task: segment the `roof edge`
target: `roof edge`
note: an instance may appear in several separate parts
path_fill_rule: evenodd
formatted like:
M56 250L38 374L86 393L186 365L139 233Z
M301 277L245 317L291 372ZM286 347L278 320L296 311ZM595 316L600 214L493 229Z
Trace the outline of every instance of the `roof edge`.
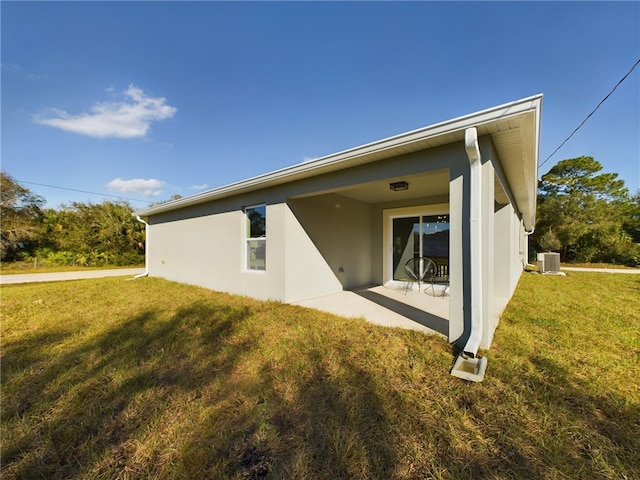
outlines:
M542 94L537 94L532 96L472 113L368 143L331 154L310 161L297 164L209 190L134 212L133 215L145 217L196 205L244 191L257 189L270 182L300 175L306 178L313 175L314 171L330 165L334 165L356 157L425 139L458 131L462 131L472 126L478 126L489 122L535 110L539 111ZM536 133L539 135L539 126Z

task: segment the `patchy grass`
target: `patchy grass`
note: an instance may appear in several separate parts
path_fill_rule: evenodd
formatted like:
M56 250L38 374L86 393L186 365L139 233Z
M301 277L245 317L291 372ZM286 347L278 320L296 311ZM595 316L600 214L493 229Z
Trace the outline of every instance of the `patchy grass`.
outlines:
M496 334L484 383L472 385L448 375L454 354L445 340L416 332L388 329L299 307L233 296L151 278L127 282L119 278L11 286L2 288L2 478L93 479L181 478L276 479L557 478L640 479L640 394L638 383L640 352L640 276L574 272L565 277L524 274Z

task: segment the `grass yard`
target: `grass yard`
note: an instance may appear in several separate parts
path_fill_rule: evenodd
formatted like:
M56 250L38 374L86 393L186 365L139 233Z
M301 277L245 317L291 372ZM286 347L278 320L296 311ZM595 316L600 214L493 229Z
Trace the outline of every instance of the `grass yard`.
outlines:
M299 307L233 296L151 278L128 281L118 278L2 287L2 466L1 479L518 479L640 479L640 276L575 272L564 278L525 273L497 331L483 384L468 383L448 375L454 354L446 340L411 331L384 328Z

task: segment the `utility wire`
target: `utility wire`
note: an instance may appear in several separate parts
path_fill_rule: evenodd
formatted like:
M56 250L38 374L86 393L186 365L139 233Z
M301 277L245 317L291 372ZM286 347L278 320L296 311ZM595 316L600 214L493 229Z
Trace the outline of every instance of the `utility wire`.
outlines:
M145 203L149 204L154 203L144 200L142 200L113 195L101 193L87 191L76 189L64 187L50 185L33 182L26 181L14 179L19 183L42 186L45 187L70 191L89 194L102 196L115 198L119 199Z
M611 95L618 87L633 71L640 63L640 58L632 67L620 80L613 88L594 109L591 113L589 113L576 129L554 150L538 167L541 167L563 147L567 142L587 121L599 108Z

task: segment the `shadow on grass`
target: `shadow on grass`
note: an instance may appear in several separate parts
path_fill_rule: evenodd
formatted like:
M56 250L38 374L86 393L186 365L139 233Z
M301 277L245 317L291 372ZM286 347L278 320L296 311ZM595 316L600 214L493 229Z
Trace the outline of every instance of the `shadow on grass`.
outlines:
M309 479L390 478L397 461L389 427L388 411L380 392L384 387L371 376L371 372L356 366L350 357L350 340L338 344L308 337L314 335L304 317L297 326L295 320L289 323L283 318L282 334L286 336L291 327L303 331L285 347L269 342L274 347L271 356L255 356L256 364L246 361L242 372L236 372L218 389L210 393L204 401L212 406L203 422L191 433L179 457L181 473L188 478L305 478ZM311 310L293 309L302 317L308 315Z
M523 369L513 374L514 355L493 355L484 383L471 385L447 375L452 350L440 336L426 336L418 332L399 332L363 324L349 329L342 320L302 308L250 301L234 304L194 302L169 314L151 308L111 327L85 335L62 328L59 332L34 333L27 342L3 346L3 479L123 478L320 479L640 478L634 447L640 442L639 404L612 394L600 395L565 367L542 355L529 355Z
M66 331L33 335L28 342L5 347L3 358L3 385L11 384L14 395L3 395L3 424L11 422L20 425L27 418L41 417L36 428L16 428L4 436L2 452L3 478L79 478L96 468L95 462L114 454L107 463L126 465L127 461L119 447L153 425L164 413L171 396L187 390L193 394L214 375L227 375L242 354L251 348L251 341L246 339L232 343L227 341L234 331L233 326L248 314L248 308L225 308L197 304L179 310L167 320L159 311L148 310L114 327L80 341L64 352L56 352L64 340L70 341L73 333ZM116 465L110 465L114 478L118 477L113 469ZM27 374L18 375L20 368Z
M16 345L6 348L3 367L23 374L8 374L12 396L3 400L3 423L16 425L3 440L3 478L208 478L390 478L397 461L390 435L387 407L380 392L385 388L364 368L356 366L350 357L351 339L324 347L326 337L317 344L308 335L313 335L312 320L299 318L316 312L285 307L292 317L282 318L282 333L298 331L289 347L261 341L262 336L280 333L260 331L273 327L273 319L263 325L260 316L278 315L279 304L266 303L264 307L220 308L203 304L181 309L169 317L156 310L147 310L115 326L73 341L74 335L69 331L32 337L28 345ZM262 350L275 348L273 356Z

